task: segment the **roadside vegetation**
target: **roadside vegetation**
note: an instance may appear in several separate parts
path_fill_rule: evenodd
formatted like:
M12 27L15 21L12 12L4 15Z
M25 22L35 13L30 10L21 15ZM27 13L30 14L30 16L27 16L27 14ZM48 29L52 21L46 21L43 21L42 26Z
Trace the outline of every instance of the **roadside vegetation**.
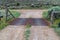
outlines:
M60 7L58 6L54 7L51 8L47 10L49 11L47 11L43 12L43 18L44 18L50 22L51 22L51 13L54 13L53 18L53 25L50 27L54 28L55 32L60 36L60 23L59 25L60 21Z
M30 1L26 0L23 1L19 0L7 0L8 5L9 4L10 4L9 8L14 9L40 9L38 8L42 9L46 9L47 7L47 9L52 7L55 6L60 6L60 0L55 1L57 0L28 0ZM5 4L6 2L5 0L1 0L1 2L0 0L1 4ZM3 6L2 5L2 7L3 7Z
M31 31L30 33L31 24L27 24L26 27L24 35L25 40L29 40L30 35Z
M0 23L0 30L1 30L7 26L8 25L10 24L8 23L10 20L11 22L13 18L11 17L13 16L10 16L8 21L7 23L6 20L5 15L6 15L4 11L2 10L0 10L1 13L0 14L1 16L2 14L3 18L1 18ZM20 16L20 13L16 11L11 11L11 12L15 17L16 18Z

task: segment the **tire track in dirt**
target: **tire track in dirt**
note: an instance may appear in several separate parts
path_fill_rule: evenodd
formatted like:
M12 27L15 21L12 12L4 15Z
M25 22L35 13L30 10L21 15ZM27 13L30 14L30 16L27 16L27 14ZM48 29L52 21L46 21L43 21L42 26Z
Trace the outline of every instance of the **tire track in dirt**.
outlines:
M55 33L53 28L49 28L48 26L32 26L31 29L30 39L28 40L60 40L56 33Z

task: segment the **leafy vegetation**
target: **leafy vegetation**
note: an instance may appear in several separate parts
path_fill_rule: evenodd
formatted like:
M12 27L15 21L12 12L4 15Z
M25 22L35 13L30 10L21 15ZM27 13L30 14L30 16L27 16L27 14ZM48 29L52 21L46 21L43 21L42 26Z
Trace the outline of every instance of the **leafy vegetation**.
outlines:
M49 11L44 11L43 14L43 18L48 19L49 19L48 12Z
M31 26L31 24L27 24L27 27L25 28L30 28Z
M11 12L15 17L16 18L20 16L20 13L16 11L11 11Z
M51 16L52 12L53 13L54 19L55 22L57 19L60 20L60 7L58 6L50 8L48 11L43 12L43 17L49 20L50 20Z
M7 26L8 24L8 22L6 22L5 17L5 12L3 11L1 11L1 13L3 16L3 17L0 22L0 30L1 30ZM12 13L16 18L20 16L20 13L15 11L11 11ZM13 19L8 20L11 21Z
M54 18L55 19L59 19L60 17L60 7L58 6L54 7L53 7L48 10L49 15L47 15L51 17L52 12L54 15L53 14Z
M2 18L0 22L0 30L1 30L7 26L9 24L7 23L6 23L4 18Z
M32 4L30 3L36 4L40 3L41 4L60 4L60 0L0 0L0 2L5 3L6 3L6 1L9 3L19 2L21 4Z
M55 13L55 12L57 13L53 16L55 16L54 19L53 25L50 27L54 28L54 29L58 36L60 36L60 29L59 25L60 21L60 15L59 17L60 13L59 10L60 12L60 7L57 6L55 7L50 8L48 11L43 12L43 18L48 19L46 20L50 21L51 14L52 12ZM52 10L54 11L51 11Z
M60 6L60 0L0 0L0 3L1 5L6 3L9 4L9 8L16 9L22 8L21 9L23 8L26 9L30 9L34 8L37 9L38 8L43 9L50 8L54 6ZM33 7L32 5L33 3Z
M25 32L24 36L25 34L25 40L29 40L30 32L31 25L29 24L27 24Z
M30 33L30 29L26 29L24 36L25 34L25 40L29 40Z

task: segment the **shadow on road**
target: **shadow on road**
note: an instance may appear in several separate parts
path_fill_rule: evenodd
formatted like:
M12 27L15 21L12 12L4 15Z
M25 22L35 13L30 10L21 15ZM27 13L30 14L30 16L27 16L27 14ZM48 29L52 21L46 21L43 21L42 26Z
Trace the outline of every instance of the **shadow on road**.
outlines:
M10 21L10 25L25 25L30 24L34 26L47 26L47 23L41 18L17 18L11 22Z

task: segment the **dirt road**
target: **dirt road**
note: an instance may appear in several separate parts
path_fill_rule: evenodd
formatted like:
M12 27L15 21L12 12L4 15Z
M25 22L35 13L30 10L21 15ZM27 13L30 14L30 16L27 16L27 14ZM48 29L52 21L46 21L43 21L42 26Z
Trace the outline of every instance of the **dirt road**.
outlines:
M33 18L32 22L33 21L34 25L32 25L32 27L31 27L31 34L29 40L59 40L59 37L56 35L56 33L54 32L54 29L50 28L46 25L46 23L44 23L44 21L43 22L41 18L42 18L42 13L43 13L43 11L45 11L45 10L16 10L21 13L21 16L19 18L23 18L23 19L21 19L21 21L19 21L16 23L17 25L10 25L7 28L4 29L0 32L0 40L24 40L23 36L24 37L25 25L20 25L20 22L23 24L25 21L26 18ZM25 19L24 18L25 18ZM19 24L19 25L18 24Z
M47 23L43 23L45 22L41 19L42 17L42 15L43 11L46 11L44 10L25 10L23 11L24 10L20 10L24 12L21 12L25 15L20 17L26 18L24 17L28 18L29 17L33 18L34 24L33 22L34 26L33 24L31 28L31 32L30 39L28 40L59 40L59 38L56 33L55 33L53 28L48 28L50 27L45 24Z
M23 40L24 38L23 37L25 28L24 27L26 26L18 26L14 25L16 26L12 25L8 25L10 26L6 26L8 27L6 28L1 31L0 32L0 40Z

